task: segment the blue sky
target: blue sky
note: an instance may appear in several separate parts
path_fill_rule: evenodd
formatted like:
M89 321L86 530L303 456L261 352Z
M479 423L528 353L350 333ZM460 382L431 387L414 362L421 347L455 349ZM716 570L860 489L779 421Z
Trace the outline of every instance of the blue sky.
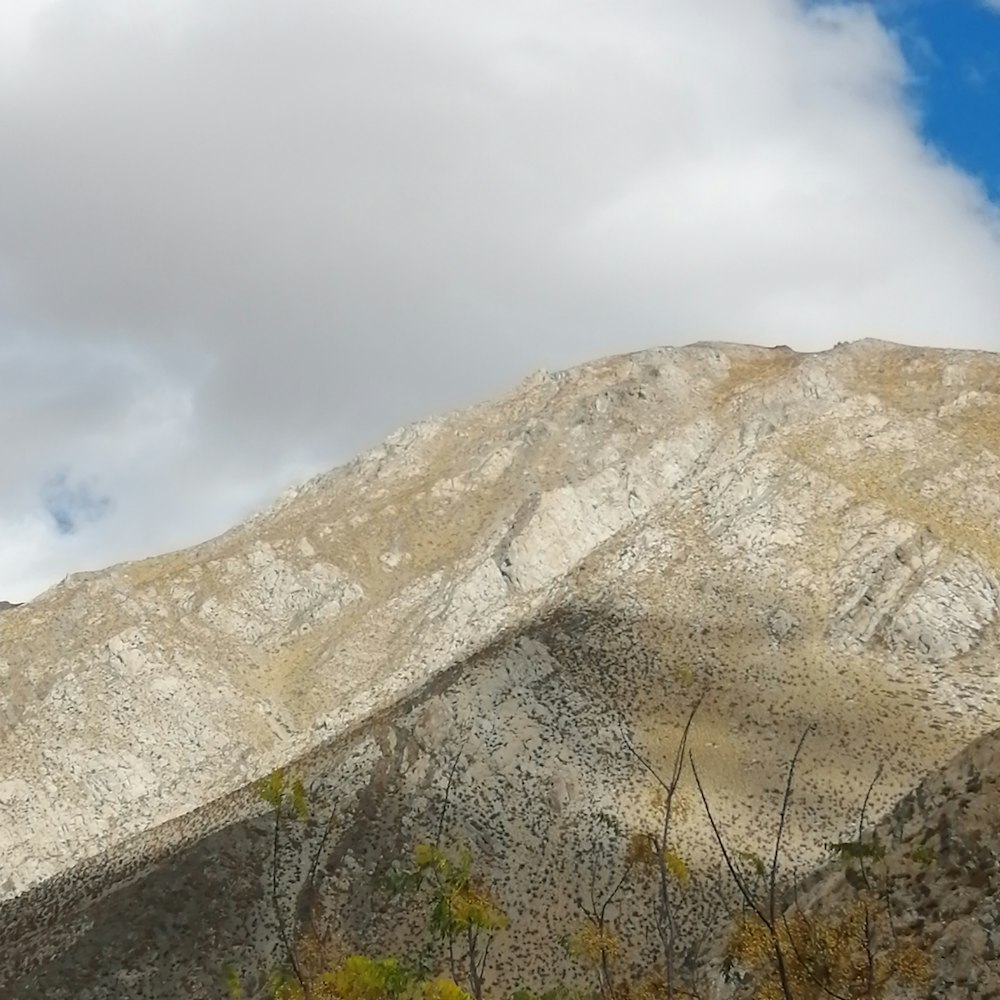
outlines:
M852 4L792 0L409 0L4 0L0 5L0 543L0 599L26 600L66 575L195 543L231 527L295 482L346 461L402 424L503 393L529 373L652 346L720 340L818 350L865 336L930 346L1000 350L1000 0L888 0Z
M112 507L111 498L95 493L93 485L85 482L72 482L64 472L55 476L43 487L42 494L44 505L59 535L71 535L87 524L96 522L107 516Z
M897 37L910 71L909 93L919 116L921 134L954 163L982 182L992 200L1000 202L1000 0L992 4L985 0L879 0L873 6L883 24Z
M891 5L881 15L897 34L914 76L913 90L920 110L922 133L958 165L981 180L994 200L1000 200L1000 5L994 7L972 0L925 0L906 4Z

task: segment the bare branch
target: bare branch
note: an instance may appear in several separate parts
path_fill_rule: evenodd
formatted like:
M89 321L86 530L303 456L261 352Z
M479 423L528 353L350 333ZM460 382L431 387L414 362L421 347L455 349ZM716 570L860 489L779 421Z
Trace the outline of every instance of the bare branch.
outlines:
M278 877L278 857L283 797L279 797L276 804L273 846L272 869L272 900L278 925L279 934L296 978L302 990L304 1000L311 1000L311 988L302 971L298 961L295 949L290 939L279 902Z
M669 841L673 802L681 777L684 761L684 756L694 718L705 697L704 691L695 701L688 715L674 758L670 781L666 782L648 760L639 753L622 728L622 736L624 745L657 782L665 793L664 811L661 838L658 843L654 838L657 857L659 877L659 902L657 921L665 958L667 1000L672 1000L675 992L675 948L677 931L670 894L670 884L666 855Z
M336 803L334 803L319 844L313 856L307 879L307 883L310 899L315 900L316 892L315 888L316 874L318 870L319 861L323 853L328 838L333 827L334 820L336 816Z
M880 762L865 795L859 817L858 826L858 836L857 841L860 848L863 844L865 818L870 798L874 787L881 776L884 765ZM860 850L860 867L863 880L869 892L873 891L865 864L864 852Z
M749 890L742 876L735 866L712 812L693 758L693 753L689 752L689 758L695 782L714 836L730 874L746 904L769 930L773 931L766 914L759 907L756 900Z
M450 768L446 785L444 800L439 815L439 819L435 843L435 847L440 849L440 843L442 835L446 812L449 804L451 791L458 764L461 758L466 744L471 735L471 728L466 734L457 752Z
M698 789L717 843L723 855L726 865L744 900L768 931L771 941L781 988L786 1000L794 1000L785 957L777 928L777 904L776 891L778 864L782 837L790 801L794 771L805 740L814 727L811 723L804 731L791 760L785 785L768 886L768 909L765 915L734 865L717 824L709 806L703 785L698 775L692 753L689 757Z
M772 865L769 875L769 914L773 925L776 914L776 885L781 842L791 797L792 782L796 765L806 739L816 726L811 722L805 729L799 741L790 763L786 780L775 843Z

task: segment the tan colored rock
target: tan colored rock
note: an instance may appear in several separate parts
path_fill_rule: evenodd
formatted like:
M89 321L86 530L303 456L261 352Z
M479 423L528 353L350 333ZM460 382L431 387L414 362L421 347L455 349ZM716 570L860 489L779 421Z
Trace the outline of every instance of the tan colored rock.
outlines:
M975 738L999 726L1000 356L983 353L925 350L866 340L818 355L718 344L654 350L534 376L505 398L404 429L347 465L289 491L270 509L218 538L187 550L72 578L0 620L0 992L16 997L216 995L215 969L234 956L246 973L264 968L276 938L268 894L268 820L247 786L277 765L297 761L311 779L319 816L338 809L324 891L350 891L352 906L337 934L358 946L397 947L414 929L402 919L386 924L370 873L435 828L451 760L462 752L447 834L469 840L519 927L494 952L497 988L574 973L556 939L576 919L593 870L607 875L620 862L620 834L654 822L651 779L622 748L623 729L657 767L667 768L693 691L708 692L691 743L729 836L741 846L766 851L788 757L806 721L818 724L801 763L787 844L806 867L822 859L822 842L847 834L878 759L888 762L871 808L877 816ZM677 842L695 872L681 915L691 944L718 926L716 857L688 780ZM648 908L637 897L618 915L623 934L639 934ZM291 899L302 891L303 869L290 864L282 878Z

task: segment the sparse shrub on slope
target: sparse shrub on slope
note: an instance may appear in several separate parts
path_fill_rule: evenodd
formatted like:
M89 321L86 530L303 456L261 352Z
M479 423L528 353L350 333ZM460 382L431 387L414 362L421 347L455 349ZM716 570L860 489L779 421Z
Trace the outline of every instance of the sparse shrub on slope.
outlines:
M866 807L881 769L875 775L862 806L856 839L826 845L844 865L854 898L837 907L802 907L794 882L791 906L782 900L778 887L782 837L791 800L795 766L811 726L803 734L789 764L770 864L751 852L731 848L717 824L690 750L686 756L716 842L742 903L725 933L724 983L710 981L703 969L679 969L674 898L688 884L688 866L672 842L671 823L680 807L677 791L684 768L689 732L701 702L699 697L688 715L669 778L665 780L625 736L625 746L652 776L661 789L662 821L657 830L633 832L625 837L623 873L603 897L580 903L583 920L564 937L564 947L596 981L592 992L560 986L538 994L526 986L514 991L509 1000L714 1000L723 995L734 1000L886 1000L891 988L918 996L928 986L932 972L925 942L896 933L891 907L894 876L884 867L885 851L877 838L864 837ZM418 843L407 863L396 863L384 883L391 893L427 903L428 946L411 960L336 953L332 938L319 924L319 910L290 913L278 894L279 847L285 822L308 818L307 796L301 781L279 770L257 784L257 791L275 810L271 890L285 961L271 976L267 987L273 1000L487 1000L488 957L497 934L510 930L508 916L487 883L475 873L469 848L448 852L439 843L457 759L450 772L436 843ZM649 891L651 918L662 947L662 962L638 976L622 973L617 964L623 948L608 909L629 881ZM243 996L239 974L227 966L224 979L231 998ZM328 822L306 878L312 884L331 827Z

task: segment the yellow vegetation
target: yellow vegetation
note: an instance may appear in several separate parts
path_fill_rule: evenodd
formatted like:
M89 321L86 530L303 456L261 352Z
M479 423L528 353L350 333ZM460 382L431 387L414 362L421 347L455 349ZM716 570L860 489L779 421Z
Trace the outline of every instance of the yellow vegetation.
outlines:
M931 978L931 965L926 953L915 940L894 938L885 904L865 890L849 905L843 906L828 916L809 916L799 909L778 925L774 935L755 913L746 914L737 921L728 941L728 954L750 973L752 1000L785 1000L786 995L778 967L777 954L779 948L783 957L786 980L795 1000L818 1000L823 997L860 998L875 1000L885 996L890 983L926 988Z
M729 968L738 967L744 980L736 995L744 1000L885 1000L892 986L926 991L933 977L926 942L896 933L890 916L887 871L879 879L865 861L886 865L881 843L858 840L827 845L849 865L860 863L863 886L848 903L816 913L795 906L784 913L774 908L773 887L769 915L755 903L745 881L740 886L749 907L732 922L724 952ZM464 848L453 854L427 842L415 845L409 866L397 866L386 882L396 894L422 895L429 887L429 926L446 948L451 975L442 975L422 958L413 966L393 958L344 953L333 939L317 930L316 913L288 929L276 893L274 899L290 968L272 975L270 988L273 1000L488 1000L483 981L492 936L509 928L509 918L487 885L472 874L471 852ZM624 843L624 875L605 903L583 911L587 919L566 941L567 950L597 981L597 989L589 992L559 987L540 996L522 988L510 1000L711 1000L712 993L697 988L676 968L672 937L667 937L670 901L666 880L684 884L690 875L687 863L675 849L663 846L670 832L667 812L663 836L634 831ZM655 888L652 911L666 948L663 968L651 968L638 977L619 976L615 966L627 949L605 912L621 886L634 875L634 889ZM307 818L308 808L302 783L280 769L257 784L258 794L275 808L275 865L282 814ZM770 873L759 855L735 850L733 857L746 872L766 879ZM229 966L224 975L231 997L242 996L239 975ZM659 803L664 810L677 788L676 775ZM788 777L787 799L799 743Z

